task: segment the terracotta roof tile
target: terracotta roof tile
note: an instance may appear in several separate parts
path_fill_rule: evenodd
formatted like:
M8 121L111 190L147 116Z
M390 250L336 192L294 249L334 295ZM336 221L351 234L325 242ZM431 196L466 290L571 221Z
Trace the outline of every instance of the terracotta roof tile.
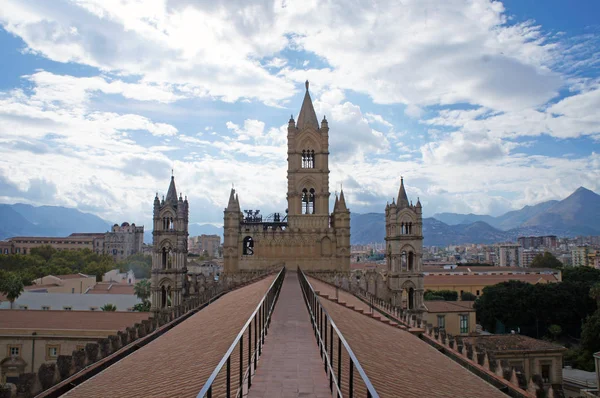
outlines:
M546 282L559 282L554 275L542 274L513 274L511 275L424 275L424 281L425 287L430 286L434 286L445 285L449 286L458 285L492 285L507 281L514 280L531 283Z
M81 273L77 273L79 274L74 274L58 275L54 275L55 277L63 280L72 279L87 278L92 277Z
M448 312L467 312L474 311L473 307L474 301L446 301L436 300L434 301L425 301L424 303L430 313L434 313L441 312L445 313Z
M388 325L328 300L322 300L323 305L335 321L379 395L383 397L433 397L438 398L449 397L506 397L503 393L462 367L410 333ZM361 382L355 382L357 389L354 396L367 396ZM360 379L355 372L355 380Z
M86 294L128 294L133 295L135 294L134 289L134 284L106 283L98 283L92 288L87 291L86 290Z
M504 335L483 335L475 337L466 337L462 340L477 346L481 346L487 350L492 352L521 351L546 351L550 350L565 351L565 347L546 341L532 338L527 336L516 334L508 334Z
M272 275L264 279L250 285L228 293L158 338L67 393L63 397L83 397L87 398L102 397L195 397L199 392L243 326L274 279ZM237 355L232 355L232 368L237 369L236 361ZM237 372L233 372L234 379Z
M0 310L0 329L28 329L51 330L106 330L117 331L122 330L149 317L150 313L136 312L115 312L93 311L70 311L56 310L52 311L36 310Z

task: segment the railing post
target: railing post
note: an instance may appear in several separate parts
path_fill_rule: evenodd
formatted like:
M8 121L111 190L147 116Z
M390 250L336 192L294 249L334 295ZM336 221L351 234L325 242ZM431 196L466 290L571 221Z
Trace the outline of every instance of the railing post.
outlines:
M254 336L254 352L255 350L254 359L254 369L256 373L257 363L257 358L260 352L259 347L257 343L257 338L259 331L258 327L257 326L257 314L255 314L254 319L254 327L255 331Z
M227 359L226 370L226 397L229 398L230 398L231 394L231 388L230 384L231 378L230 372L231 362L231 357L228 357Z
M333 329L333 324L330 323L330 360L332 367L331 371L330 372L330 389L333 393L333 376L334 378L333 371L333 365L334 361L333 354L333 341L334 343L333 334L334 330Z
M239 389L242 390L243 382L243 337L239 339L240 344L239 363Z
M354 364L351 358L349 358L349 398L353 398L353 372Z
M341 392L341 374L342 346L341 339L338 335L338 359L337 357L338 363L337 370L338 384L338 388L339 386Z
M251 386L252 370L252 322L250 322L248 328L249 332L248 337L248 390L249 390Z

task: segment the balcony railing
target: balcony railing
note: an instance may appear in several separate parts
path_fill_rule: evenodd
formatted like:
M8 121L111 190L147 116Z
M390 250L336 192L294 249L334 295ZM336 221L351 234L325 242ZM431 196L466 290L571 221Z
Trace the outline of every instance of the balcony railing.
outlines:
M347 396L352 398L357 391L369 398L375 398L379 396L344 337L327 311L323 306L318 296L302 270L298 267L298 276L309 313L325 371L329 379L329 386L333 395L337 397ZM355 368L361 378L355 387Z
M246 395L252 384L252 378L256 371L258 359L262 353L262 349L271 319L271 315L276 304L286 271L284 266L276 277L250 317L245 324L197 396L197 398L224 396L228 398L232 396L239 397Z

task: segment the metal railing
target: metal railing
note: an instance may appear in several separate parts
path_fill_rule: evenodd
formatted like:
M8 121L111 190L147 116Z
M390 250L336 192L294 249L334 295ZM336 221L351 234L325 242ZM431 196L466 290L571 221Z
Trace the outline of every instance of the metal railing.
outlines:
M262 352L265 339L271 319L271 315L276 304L286 271L284 266L280 271L259 303L231 345L198 394L196 398L212 398L213 396L238 397L245 395L252 385L252 378L256 371L258 359ZM235 391L232 396L232 387ZM239 354L235 354L236 349Z
M367 398L378 398L379 396L344 337L327 311L323 306L318 296L302 270L298 267L297 271L305 302L310 315L313 328L326 373L329 379L329 387L334 396L339 397L346 396L353 398L355 391L366 392ZM361 385L354 386L354 376L355 368L362 381Z

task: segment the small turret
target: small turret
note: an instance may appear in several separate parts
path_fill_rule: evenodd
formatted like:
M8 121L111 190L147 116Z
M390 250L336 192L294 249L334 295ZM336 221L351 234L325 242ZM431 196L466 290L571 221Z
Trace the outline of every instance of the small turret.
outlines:
M166 201L174 206L177 206L178 199L177 198L177 192L174 179L174 177L172 174L171 180L167 194Z
M237 200L235 194L235 190L233 187L231 190L227 208L225 209L228 211L236 211L238 206L237 205Z
M420 200L420 198L418 198L416 205L416 212L419 214L423 213L422 212L422 206Z
M321 122L321 129L324 131L328 131L328 122L325 116L324 116L322 121Z

